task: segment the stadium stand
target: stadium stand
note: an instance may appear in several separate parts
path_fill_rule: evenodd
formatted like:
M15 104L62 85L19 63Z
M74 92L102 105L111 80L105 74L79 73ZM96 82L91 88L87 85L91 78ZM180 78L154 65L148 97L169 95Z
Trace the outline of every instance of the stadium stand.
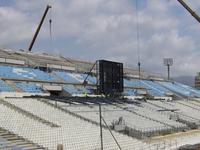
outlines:
M33 99L6 99L4 100L18 107L36 115L42 118L46 118L50 121L61 126L58 128L53 128L41 123L37 122L32 119L25 116L7 107L0 105L1 111L6 112L6 116L1 112L1 120L4 120L1 125L2 126L7 129L22 136L51 149L56 149L57 143L63 143L65 148L71 150L76 149L74 150L81 149L96 149L100 148L99 139L99 128L95 125L89 123L63 111L46 104L40 101ZM123 149L140 149L145 146L145 144L137 140L121 134L114 132L113 133ZM110 133L105 129L103 129L104 139L104 145L105 149L116 149L118 148L116 144L111 137ZM48 115L52 113L53 111L54 115ZM7 120L5 117L11 118ZM20 130L20 128L24 128L24 130ZM12 121L12 124L9 122ZM23 123L26 122L26 124Z
M104 149L120 149L108 130L110 129L122 149L140 150L177 149L177 147L187 143L191 138L198 139L198 133L187 135L187 133L198 130L200 126L200 91L192 87L176 82L150 76L147 72L142 71L141 77L139 80L136 69L124 68L124 91L120 97L110 98L103 95L96 95L96 90L97 78L94 70L87 75L94 63L45 54L33 53L22 51L15 51L0 49L0 149L40 149L49 149L56 150L57 144L62 144L64 149L77 150L89 150L100 149L100 134L99 105L101 105L102 111L102 116L106 123L102 123ZM175 136L172 140L175 144L171 144L171 138L164 140L161 137ZM184 134L184 138L177 136L176 135ZM87 76L87 84L83 83ZM156 142L150 142L155 138ZM40 94L47 94L46 97Z
M136 79L124 79L124 85L128 87L134 87L141 88L141 87L146 89L148 94L154 97L165 97L170 94L171 96L171 92L167 89L164 87L158 84L158 83L151 80L147 80L141 79L142 80Z
M2 80L0 80L0 91L11 92L15 91L14 90Z
M141 138L147 136L152 136L153 134L157 134L158 132L162 133L171 132L174 130L176 131L180 131L188 128L187 127L187 126L181 123L169 119L169 116L160 113L155 110L150 110L145 107L134 105L134 103L130 104L126 104L123 108L111 105L102 105L103 115L105 119L110 125L112 124L114 120L118 120L121 115L126 122L126 126L132 130L132 133L136 133L136 131L140 134L138 135L133 135L139 138ZM62 105L66 106L65 109L69 110L94 121L98 122L98 118L99 114L98 105L94 106L86 105L76 105L72 106L61 104Z
M137 94L137 90L133 89L124 89L124 95L131 96L136 96Z
M162 82L163 81L159 82L160 84L172 91L181 95L188 97L192 96L191 95L190 91L189 91L186 89L180 86L179 86L173 82L164 82L166 81Z
M80 82L84 80L81 78L81 75L73 73L68 72L64 72L56 71L54 73L65 81L71 83L82 83Z
M5 150L11 149L15 150L32 149L38 150L42 150L47 149L45 148L25 139L24 138L17 135L5 129L1 128L0 129L0 149Z
M38 93L42 92L41 85L40 85L33 83L29 83L19 82L14 83L16 84L16 86L25 92L33 92Z
M82 86L72 85L67 85L63 86L63 88L64 90L72 95L75 94L80 94L89 93L87 94L91 93L91 90L86 88Z
M55 78L44 72L38 69L34 69L25 67L21 67L5 66L0 66L0 76L6 78L16 78L35 79L40 80L51 81L56 80Z

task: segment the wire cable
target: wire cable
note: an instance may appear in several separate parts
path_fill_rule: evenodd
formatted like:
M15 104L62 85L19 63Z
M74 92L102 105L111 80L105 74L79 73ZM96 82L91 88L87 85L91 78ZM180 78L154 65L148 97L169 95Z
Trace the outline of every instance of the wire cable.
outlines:
M51 41L52 41L52 9L50 9L50 13L49 22L49 33Z
M137 34L136 32L137 44L137 50L138 62L138 66L139 80L141 75L140 72L140 68L141 64L140 59L140 32L139 19L138 8L139 10L138 1L139 0L136 0L136 30Z

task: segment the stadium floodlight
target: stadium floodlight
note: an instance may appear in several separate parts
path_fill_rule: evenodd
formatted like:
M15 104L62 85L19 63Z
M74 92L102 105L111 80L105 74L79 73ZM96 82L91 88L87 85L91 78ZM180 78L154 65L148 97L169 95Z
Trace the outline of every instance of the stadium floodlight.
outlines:
M165 66L167 66L168 77L168 81L170 78L170 66L174 65L173 64L173 59L171 58L164 58L163 61Z

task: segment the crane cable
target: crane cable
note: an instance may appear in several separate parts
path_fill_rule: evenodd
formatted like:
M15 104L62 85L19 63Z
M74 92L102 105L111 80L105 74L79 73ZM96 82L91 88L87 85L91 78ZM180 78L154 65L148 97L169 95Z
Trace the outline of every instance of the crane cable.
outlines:
M49 25L49 33L51 41L52 43L52 9L51 7L50 12Z
M138 6L138 0L136 0L136 20L137 18L136 23L136 30L137 34L136 32L137 36L136 34L137 42L137 48L138 62L138 72L139 78L140 80L141 73L140 66L141 68L140 55L140 34L139 21Z

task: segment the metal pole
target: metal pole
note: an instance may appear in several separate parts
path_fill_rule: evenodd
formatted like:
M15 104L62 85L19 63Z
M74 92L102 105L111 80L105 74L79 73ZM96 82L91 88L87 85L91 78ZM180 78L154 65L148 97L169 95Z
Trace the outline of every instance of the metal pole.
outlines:
M51 7L52 6L48 5L47 6L45 10L44 14L41 20L35 33L30 45L29 46L28 50L31 51L36 39L41 27L46 16L48 11Z
M179 2L190 14L200 23L200 17L183 1L185 0L178 0Z
M88 77L89 77L89 73L91 73L95 66L97 62L95 62L89 72L88 74L87 72L87 75L83 82L83 84L84 86L86 82Z
M102 116L102 119L103 121L110 133L117 145L120 150L122 150L122 149L117 140L113 134L110 128Z
M138 67L139 75L139 79L140 81L141 73L141 67L140 69L141 64L142 63L138 62Z
M168 80L170 80L170 65L167 65L168 75Z
M103 140L102 127L102 121L101 108L101 104L99 104L99 112L100 126L100 130L101 144L101 150L103 150Z
M170 77L170 67L171 66L167 65L167 77L168 81Z

